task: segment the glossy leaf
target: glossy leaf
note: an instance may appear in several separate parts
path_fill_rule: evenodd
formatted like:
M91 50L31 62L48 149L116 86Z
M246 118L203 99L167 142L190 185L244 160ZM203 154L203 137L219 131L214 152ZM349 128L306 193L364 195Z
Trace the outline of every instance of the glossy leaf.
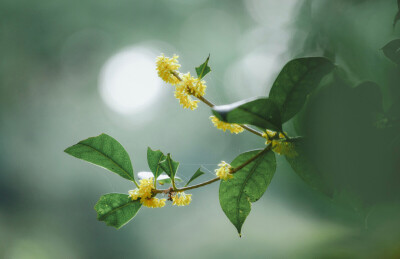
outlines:
M215 106L212 111L215 116L220 120L228 123L247 124L257 126L263 130L268 129L276 131L282 131L282 125L280 115L280 110L273 101L267 98L253 98L226 105Z
M179 166L179 162L173 161L170 155L171 154L167 154L166 159L159 163L161 167L170 178L174 178Z
M149 147L148 146L147 153L147 161L150 169L156 178L157 177L163 172L163 171L160 165L160 162L166 159L165 155L159 150L153 150Z
M275 154L271 151L267 151L242 169L235 173L233 178L227 181L223 180L221 181L219 191L219 197L221 208L232 223L237 229L240 236L241 234L242 225L249 214L251 210L251 203L255 202L261 198L273 178L276 168L276 163ZM231 164L233 167L237 167L256 155L263 150L254 150L242 154L235 158Z
M307 154L305 146L306 144L306 139L299 137L301 138L292 139L296 152L298 155L294 157L285 157L288 162L296 174L307 184L313 189L317 191L321 192L330 197L334 196L332 188L328 185L327 181L324 177L323 173L317 168Z
M134 181L134 177L133 172L132 165L128 154L121 144L113 138L105 134L101 134L101 135L94 137L89 138L85 140L81 141L77 144L70 147L63 151L73 156L86 161L107 169L119 175L124 178L129 180Z
M186 184L185 186L188 186L189 184L190 183L197 178L204 174L206 174L202 171L201 171L200 167L192 176Z
M398 65L400 65L400 39L396 39L391 41L382 48L382 50L385 56L393 62L397 64Z
M332 70L334 66L328 59L319 57L312 57L308 58L301 58L290 61L284 66L275 81L270 91L269 97L274 101L275 101L281 111L282 124L295 116L300 111L304 104L308 95L317 88L322 78Z
M135 201L131 200L128 195L124 194L115 193L112 193L101 196L94 208L97 212L97 219L100 221L104 221L108 226L112 226L118 229L127 223L136 215L140 208L141 204L139 200Z
M211 69L208 65L208 60L209 62L210 55L209 55L204 63L199 66L195 68L198 78L201 79L207 74L211 71Z
M166 184L171 183L171 179L168 175L164 174L161 174L157 179L158 183L161 185L162 185ZM180 178L181 177L175 176L174 180L176 181L174 182L180 182L184 181Z

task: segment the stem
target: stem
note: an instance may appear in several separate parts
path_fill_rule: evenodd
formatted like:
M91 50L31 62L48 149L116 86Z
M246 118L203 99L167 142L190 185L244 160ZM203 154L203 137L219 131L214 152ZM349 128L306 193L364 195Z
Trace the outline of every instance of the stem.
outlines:
M262 137L262 133L249 127L245 125L240 125L241 127L252 133L261 137Z
M239 166L235 168L234 167L231 171L231 174L233 174L240 170L255 160L260 156L271 149L271 145L270 143L267 147L258 153L253 157L248 160Z
M174 179L173 178L175 177L171 178L171 181L174 192L175 191L177 190Z
M231 174L233 174L240 170L255 160L263 154L271 149L271 145L270 143L267 147L245 162L239 166L231 170ZM187 187L180 188L178 189L173 185L173 192L182 192L188 190L194 189L207 185L220 180L220 179L221 178L217 177L208 181L195 185ZM156 189L152 192L156 194L159 193L168 193L172 191L170 189L158 190Z
M139 186L135 179L133 179L133 181L136 187L139 188Z
M262 137L262 133L245 125L239 125L243 128L252 133L261 137ZM200 97L195 97L207 105L211 108L212 108L216 105L202 96L198 96ZM172 73L179 81L183 81L182 80L179 75L176 71L171 71L171 75Z

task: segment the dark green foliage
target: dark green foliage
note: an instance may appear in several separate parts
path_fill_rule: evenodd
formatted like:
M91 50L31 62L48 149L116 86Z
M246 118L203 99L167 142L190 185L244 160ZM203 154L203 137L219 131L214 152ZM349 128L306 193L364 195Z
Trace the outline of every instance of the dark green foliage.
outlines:
M395 39L386 44L382 49L383 52L387 58L398 65L400 65L400 39Z
M174 178L179 166L179 162L177 162L173 160L172 159L169 153L168 153L165 159L161 162L160 163L161 168L165 171L165 172L171 179Z
M395 16L393 23L393 27L395 27L397 23L400 19L400 0L397 0L398 10Z
M234 168L244 163L256 155L260 152L264 152L263 154L240 170L234 174L233 178L226 181L225 180L221 180L219 191L219 198L221 207L226 215L235 227L240 235L243 223L251 210L251 203L260 199L266 190L274 175L276 168L275 154L271 151L256 150L243 153L234 159L230 165Z
M201 79L207 74L211 71L211 69L208 65L208 60L209 62L210 55L209 55L204 63L199 66L195 68L198 78Z
M113 138L105 134L102 134L96 137L92 137L81 141L77 144L70 147L63 151L75 157L105 168L119 175L124 178L129 180L134 181L133 171L130 159L128 154L120 143Z
M343 193L347 196L352 195L341 200L360 200L364 206L372 206L380 202L396 199L400 193L397 185L400 180L398 172L399 144L395 142L398 135L398 131L388 118L382 117L383 121L377 121L376 114L383 114L382 96L379 86L371 82L365 82L354 88L338 77L310 98L298 123L300 134L307 137L307 141L298 147L302 150L298 152L301 156L306 156L308 166L317 169L317 174L313 174L316 179L310 179L305 182L323 183L319 191L328 188L328 193ZM294 168L300 176L299 170ZM309 169L309 174L314 172Z
M304 104L308 95L317 88L322 78L332 70L334 66L328 59L319 57L312 57L308 58L300 58L289 61L283 68L276 79L270 91L269 96L278 106L281 112L281 118L283 124L294 116L300 111Z
M118 229L127 223L136 215L140 208L141 204L139 200L135 201L131 200L128 195L124 194L115 193L112 193L101 196L94 208L97 212L97 219L100 221L104 221L108 226L112 226Z
M205 174L203 171L201 171L200 167L192 176L186 184L185 186L186 186L191 182L202 175Z
M307 140L303 138L297 138L292 140L294 144L294 147L297 153L297 156L291 157L285 156L286 159L291 166L295 173L306 183L312 188L325 194L330 197L334 196L333 195L333 190L328 184L323 174L316 166L312 161L308 155L305 145L307 144Z
M163 171L160 165L160 162L166 159L165 155L159 150L153 150L149 147L148 146L147 153L147 160L149 167L153 174L155 178L159 178L158 177Z
M215 106L212 111L215 116L220 120L228 123L247 124L257 126L263 130L268 129L276 131L281 131L282 125L280 115L280 111L276 104L270 99L266 98L253 98L226 105Z

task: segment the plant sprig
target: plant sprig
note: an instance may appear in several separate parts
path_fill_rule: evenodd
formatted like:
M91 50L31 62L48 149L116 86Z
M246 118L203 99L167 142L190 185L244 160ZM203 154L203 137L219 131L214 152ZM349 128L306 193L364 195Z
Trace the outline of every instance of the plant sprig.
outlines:
M203 79L211 70L208 56L205 62L195 68L198 78L192 77L190 73L182 74L178 71L180 67L177 56L170 58L163 56L158 57L156 62L158 74L163 80L175 87L175 96L184 108L196 109L199 100L210 107L213 114L212 121L218 129L227 130L237 134L245 130L266 140L266 145L264 149L245 152L239 155L229 164L223 161L216 170L217 177L195 185L187 186L203 174L200 169L196 171L184 187L177 186L179 162L173 160L171 154L166 155L161 151L148 148L147 153L147 160L151 172L140 174L148 176L136 182L130 159L126 151L119 142L110 136L104 134L86 139L66 149L65 152L75 157L105 168L134 183L137 188L128 192L129 194L119 194L113 193L102 196L95 206L98 215L97 219L109 225L119 229L134 217L142 206L156 208L165 206L167 199L158 199L156 195L166 195L173 205L182 206L188 205L191 201L191 195L184 192L203 187L215 182L220 181L219 198L221 207L228 218L237 229L240 236L243 224L251 209L251 203L255 202L262 197L271 181L276 170L276 162L275 153L286 156L291 164L305 163L301 151L297 146L298 138L290 138L283 130L283 123L294 117L303 107L307 97L317 88L321 79L335 67L328 59L317 57L303 58L292 60L285 65L272 86L269 97L258 97L226 105L215 105L205 97L206 83ZM293 166L294 170L301 176L305 167ZM157 189L158 184L171 184L164 189Z

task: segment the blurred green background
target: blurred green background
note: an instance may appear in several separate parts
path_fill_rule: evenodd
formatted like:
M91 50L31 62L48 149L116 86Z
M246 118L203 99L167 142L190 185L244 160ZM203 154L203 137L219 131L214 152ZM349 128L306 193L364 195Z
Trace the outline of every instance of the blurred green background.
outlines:
M392 26L397 9L396 1L349 0L281 1L266 0L222 1L200 0L160 0L72 1L52 0L22 1L1 0L0 5L0 162L0 258L306 258L400 258L399 150L398 125L379 130L364 115L372 112L384 115L387 110L398 116L392 105L399 101L399 68L385 57L380 49L391 40L399 36L400 29ZM147 171L146 152L148 146L170 153L181 163L178 174L186 180L201 166L206 173L204 179L213 177L213 171L221 160L230 161L241 152L264 146L264 141L248 133L233 135L216 130L209 121L210 110L202 103L196 111L183 110L173 96L173 89L156 78L154 60L160 53L180 55L181 72L193 71L211 53L210 65L213 71L207 77L207 98L221 105L249 97L267 95L276 76L284 64L292 58L306 56L327 56L340 66L345 78L326 80L326 90L317 93L294 122L284 126L289 133L310 135L316 163L329 175L331 185L345 187L332 199L315 192L297 176L282 157L278 157L278 170L264 197L253 205L252 211L243 228L243 237L239 238L234 228L219 207L217 183L194 191L191 206L179 208L168 206L162 209L142 209L131 222L118 231L97 220L93 207L102 194L110 192L126 193L135 187L127 181L98 167L82 162L62 152L65 148L81 140L104 132L116 138L130 153L135 172ZM351 88L365 81L374 81L378 90L362 94Z

